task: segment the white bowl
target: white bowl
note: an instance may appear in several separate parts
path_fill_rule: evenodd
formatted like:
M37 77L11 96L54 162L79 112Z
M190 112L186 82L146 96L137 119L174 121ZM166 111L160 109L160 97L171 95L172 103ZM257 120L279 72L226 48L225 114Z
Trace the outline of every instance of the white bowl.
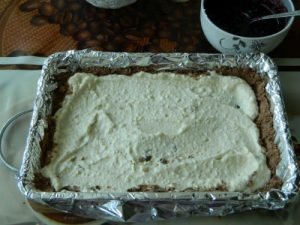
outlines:
M204 5L204 1L208 0L201 0L200 19L203 32L209 42L214 48L223 53L227 54L244 53L255 52L257 51L267 53L271 51L279 45L283 40L286 36L294 20L293 17L289 19L286 25L283 29L278 32L271 35L260 37L246 37L233 34L225 31L215 25L208 17L205 10ZM292 0L281 0L288 11L294 11L294 6Z
M97 7L111 9L115 9L123 7L131 4L137 1L138 0L85 0L88 2Z

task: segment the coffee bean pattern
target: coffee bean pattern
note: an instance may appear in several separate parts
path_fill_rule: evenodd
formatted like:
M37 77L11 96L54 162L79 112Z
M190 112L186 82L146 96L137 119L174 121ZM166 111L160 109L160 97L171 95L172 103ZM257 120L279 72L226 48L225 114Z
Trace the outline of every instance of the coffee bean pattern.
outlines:
M20 10L24 12L29 12L31 11L39 8L41 4L40 0L28 0L28 1L24 3L20 6Z
M171 0L140 0L133 4L123 8L112 10L97 8L82 0L28 0L18 7L24 13L32 11L36 12L29 23L34 26L42 26L50 23L59 25L61 34L65 36L72 36L77 42L77 49L91 48L96 50L109 51L124 51L135 52L139 51L160 52L171 52L175 51L184 52L196 52L201 50L201 45L209 46L201 35L201 31L199 17L199 0L192 0L185 3L177 3Z

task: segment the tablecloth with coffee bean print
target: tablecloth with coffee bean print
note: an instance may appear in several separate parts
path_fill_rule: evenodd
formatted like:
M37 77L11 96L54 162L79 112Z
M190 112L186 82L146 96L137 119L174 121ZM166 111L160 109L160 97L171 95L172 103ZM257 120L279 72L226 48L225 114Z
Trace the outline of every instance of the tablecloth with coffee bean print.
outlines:
M97 8L83 0L0 0L0 56L29 55L39 55L46 56L55 52L73 49L82 49L89 48L97 50L106 51L149 52L216 52L207 41L203 35L200 24L200 0L193 0L183 3L177 3L171 0L140 0L129 6L113 10ZM296 20L291 32L285 41L271 55L277 57L300 57L300 51L295 49L295 45L299 45L298 40L300 36L300 22ZM300 0L295 1L296 8L300 8Z

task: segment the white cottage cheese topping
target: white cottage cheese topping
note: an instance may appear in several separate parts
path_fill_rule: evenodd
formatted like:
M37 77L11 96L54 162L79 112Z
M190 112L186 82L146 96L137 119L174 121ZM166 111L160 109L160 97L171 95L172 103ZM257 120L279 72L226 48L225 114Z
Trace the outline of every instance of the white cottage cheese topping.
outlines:
M226 187L228 191L252 191L265 185L270 178L270 171L267 166L263 150L259 143L259 131L253 121L258 113L258 109L255 95L249 85L244 81L236 77L218 75L213 73L209 76L194 78L188 76L163 72L155 74L140 72L130 77L122 75L110 75L102 77L97 77L91 74L79 73L69 78L69 83L72 93L66 96L62 107L55 115L57 123L54 138L55 147L53 151L52 160L42 171L45 176L50 178L55 189L59 190L67 186L77 186L82 191L122 192L140 185L157 185L163 188L170 188L176 191L182 191L189 188L200 190L214 189L221 186Z

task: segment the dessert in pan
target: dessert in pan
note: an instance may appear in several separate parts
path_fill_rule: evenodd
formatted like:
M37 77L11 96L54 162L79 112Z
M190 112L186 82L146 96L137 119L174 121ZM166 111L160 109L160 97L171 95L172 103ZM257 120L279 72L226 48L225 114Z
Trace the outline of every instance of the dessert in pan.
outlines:
M90 218L99 219L104 218L117 221L144 221L155 218L169 218L184 215L196 214L205 215L220 215L257 208L275 209L283 207L296 191L297 169L285 119L275 65L268 57L262 54L226 56L222 55L194 54L111 53L87 51L72 51L51 56L44 65L37 96L30 134L23 162L19 184L20 189L29 199L69 213ZM170 214L169 212L178 207L182 210Z
M61 99L58 109L51 118L54 128L47 131L50 137L44 145L52 148L47 150L47 162L41 171L43 176L49 178L54 191L64 190L116 192L139 191L207 191L212 190L235 191L253 191L268 186L279 160L279 153L273 139L274 133L271 114L264 89L264 81L252 71L235 69L230 70L231 75L222 75L222 68L218 73L214 72L200 73L188 71L184 74L175 72L146 72L149 68L126 69L127 74L121 70L114 73L99 76L102 72L101 68L95 68L91 71L68 74L69 79L59 82L59 86L63 87L64 93L55 92Z

